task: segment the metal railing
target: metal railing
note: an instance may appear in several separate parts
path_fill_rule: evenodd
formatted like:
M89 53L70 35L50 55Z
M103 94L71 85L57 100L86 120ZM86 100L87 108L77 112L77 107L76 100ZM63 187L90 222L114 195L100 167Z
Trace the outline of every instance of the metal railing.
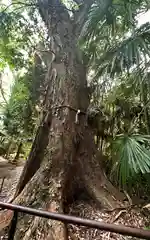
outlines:
M148 230L141 229L137 228L133 228L121 225L118 225L106 223L98 221L81 218L67 215L50 212L41 210L34 209L17 205L0 202L0 208L5 209L13 210L14 211L14 215L12 220L11 225L9 232L8 240L13 240L14 238L15 233L17 224L18 213L21 212L27 214L41 217L49 219L56 220L66 223L70 223L76 225L80 225L85 226L89 228L95 228L100 230L112 232L121 234L122 235L130 236L145 239L150 239L150 231Z

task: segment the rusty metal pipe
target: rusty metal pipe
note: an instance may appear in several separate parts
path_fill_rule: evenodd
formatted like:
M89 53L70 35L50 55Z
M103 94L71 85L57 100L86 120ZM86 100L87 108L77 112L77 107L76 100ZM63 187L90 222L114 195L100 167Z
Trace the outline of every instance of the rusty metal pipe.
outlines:
M85 219L77 217L61 214L51 212L24 207L23 206L11 204L0 202L0 207L4 209L16 210L17 212L21 212L32 215L46 218L61 221L67 223L71 223L75 225L80 225L85 226L91 228L95 228L101 230L117 233L118 233L122 235L132 236L134 237L146 239L150 239L150 231L137 228L133 228L121 225L110 224L108 223Z

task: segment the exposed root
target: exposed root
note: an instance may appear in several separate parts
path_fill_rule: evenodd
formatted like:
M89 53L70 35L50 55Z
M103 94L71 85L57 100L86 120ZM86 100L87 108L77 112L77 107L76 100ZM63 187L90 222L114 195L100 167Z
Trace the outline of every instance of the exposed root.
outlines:
M43 168L39 172L39 174L36 174L25 188L22 193L15 201L22 205L27 205L33 207L37 209L41 208L47 211L63 213L62 204L62 200L63 198L62 193L64 174L63 172L60 172L59 177L49 176L49 171L46 171L45 168L47 166L43 166ZM66 240L66 235L65 226L62 222L56 221L49 219L49 220L38 217L35 217L27 215L20 214L19 217L16 234L15 235L15 240L21 239L26 240L31 239L29 240L38 239L43 240L47 239L62 240ZM34 190L31 193L30 188Z
M97 187L95 184L94 186L89 184L87 186L88 190L92 197L95 201L98 204L103 208L105 208L111 210L112 210L119 206L117 202L112 196L105 188L101 186Z
M124 210L122 210L112 219L111 223L113 223L118 220L118 218L123 214L121 213L126 213L128 211Z
M30 227L26 232L23 238L23 240L29 240L35 239L46 240L67 240L66 236L65 235L65 231L64 229L65 227L63 223L57 221L53 221L53 223L55 227L55 229L50 229L51 227L51 220L44 219L39 217L35 217ZM17 239L21 239L18 237L14 238ZM56 232L55 230L56 228Z
M9 210L6 210L0 213L0 232L9 225L12 219L13 215L13 211Z
M128 193L124 190L124 192L127 198L130 205L132 206L133 204L132 200Z
M123 199L125 199L125 195L124 194L119 192L111 183L107 178L100 164L101 161L102 163L103 157L101 153L101 157L102 158L98 160L100 156L95 147L92 130L87 128L84 131L84 139L81 140L79 149L77 155L78 164L80 169L80 173L79 174L83 177L83 181L87 190L87 191L91 196L99 205L100 206L111 210L115 208L119 207Z
M124 197L125 195L121 193L111 184L107 178L103 173L101 169L99 167L100 174L101 172L100 177L97 173L97 171L95 171L95 175L93 173L89 172L89 176L85 175L85 185L87 190L90 194L93 199L103 208L105 208L111 210L122 206L122 200L126 197ZM91 176L93 175L94 175L92 179Z

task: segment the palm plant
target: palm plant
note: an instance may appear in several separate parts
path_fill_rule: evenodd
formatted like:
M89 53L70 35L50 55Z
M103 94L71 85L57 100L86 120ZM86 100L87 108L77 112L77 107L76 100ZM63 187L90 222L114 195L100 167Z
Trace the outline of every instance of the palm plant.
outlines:
M102 5L102 1L96 1L89 14L89 18L82 33L82 37L80 43L86 57L86 62L94 73L93 79L91 83L96 82L96 88L94 93L99 102L103 101L107 103L108 96L116 89L119 87L123 93L128 93L128 97L124 96L127 102L131 98L136 104L137 98L140 105L142 101L143 106L142 111L130 121L130 126L132 131L123 131L119 133L122 135L115 135L112 144L112 156L114 160L112 172L116 172L121 185L125 185L130 177L140 172L143 174L150 172L150 152L148 148L150 141L150 136L141 134L149 134L149 127L147 127L149 122L149 110L148 103L150 99L150 93L142 90L144 89L149 89L149 80L146 74L149 68L150 46L150 23L146 23L138 27L137 26L137 18L139 14L147 11L150 6L149 1L115 0L113 1L107 1ZM103 5L108 4L107 11L103 11ZM146 125L147 132L143 132L143 126ZM145 118L142 117L142 124L141 121L141 114L145 113ZM137 127L137 121L140 117L140 123ZM105 89L104 96L100 93ZM138 127L138 134L134 131ZM124 119L120 119L120 121L125 121ZM111 110L111 115L114 110Z
M118 177L120 181L120 185L121 185L125 186L130 177L133 177L140 172L143 174L148 173L150 172L150 148L149 150L150 144L150 136L138 134L134 134L130 135L121 134L121 135L116 136L113 142L113 151L114 157L113 155L115 170L113 167L112 173L112 175L114 171L118 173Z

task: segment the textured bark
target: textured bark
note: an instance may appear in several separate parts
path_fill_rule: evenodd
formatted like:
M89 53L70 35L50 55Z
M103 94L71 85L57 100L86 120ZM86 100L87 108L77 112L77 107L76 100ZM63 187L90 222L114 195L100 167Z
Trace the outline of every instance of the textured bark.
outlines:
M44 151L48 143L48 135L49 127L50 115L49 117L49 121L40 125L37 131L36 136L33 143L32 148L30 152L29 156L27 160L19 181L18 183L14 197L14 198L18 196L28 182L39 168L42 161L44 155Z
M24 171L22 183L18 189L23 190L20 195L16 198L14 202L25 206L29 206L35 208L41 208L49 211L53 211L61 213L67 213L68 209L68 205L74 201L74 196L81 192L83 188L94 200L106 207L113 208L117 205L112 196L114 192L114 188L108 181L97 160L97 154L94 141L94 135L92 129L87 124L86 112L90 102L89 100L86 76L86 70L83 64L77 44L78 37L74 33L74 25L61 1L57 0L45 1L39 0L39 10L49 30L49 34L53 37L53 41L52 50L55 57L49 68L48 80L49 84L49 104L46 108L47 113L43 119L43 123L47 120L47 116L51 115L51 121L49 124L49 130L42 136L49 140L45 151L43 150L47 140L39 138L40 143L36 151L36 156L33 157L34 161L28 161ZM19 214L19 219L16 233L15 240L26 240L30 239L51 240L63 240L67 239L67 233L66 226L62 223L29 216L23 214ZM35 162L37 156L40 160L41 164ZM25 183L34 175L28 184L24 187ZM35 174L35 169L38 170ZM78 112L80 109L80 115Z

